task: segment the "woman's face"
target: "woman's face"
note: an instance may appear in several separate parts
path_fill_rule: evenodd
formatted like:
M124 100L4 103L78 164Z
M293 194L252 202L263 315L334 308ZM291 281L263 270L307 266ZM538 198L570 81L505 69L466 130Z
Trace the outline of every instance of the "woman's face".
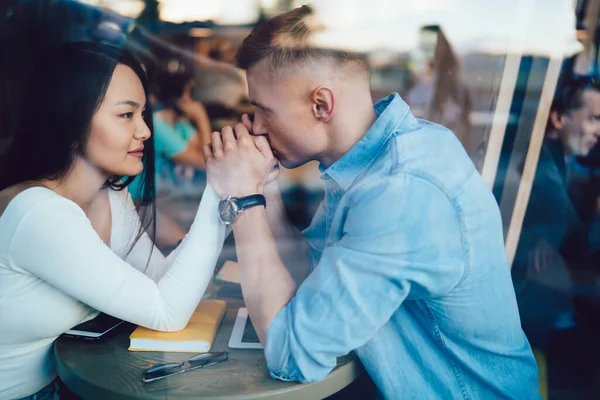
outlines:
M92 166L108 177L113 175L126 176L135 176L143 171L142 157L144 146L144 141L150 138L151 133L143 118L146 104L146 95L140 80L134 71L127 66L119 64L115 69L104 98L98 110L92 119L90 133L82 157Z

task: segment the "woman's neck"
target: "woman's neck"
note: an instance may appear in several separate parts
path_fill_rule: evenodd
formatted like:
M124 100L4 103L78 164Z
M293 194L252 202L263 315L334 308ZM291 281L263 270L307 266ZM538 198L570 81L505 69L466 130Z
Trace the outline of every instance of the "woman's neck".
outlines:
M90 208L92 202L102 188L104 184L109 177L101 173L95 168L85 161L79 159L65 177L60 179L50 180L47 179L39 181L43 186L74 202L87 214Z

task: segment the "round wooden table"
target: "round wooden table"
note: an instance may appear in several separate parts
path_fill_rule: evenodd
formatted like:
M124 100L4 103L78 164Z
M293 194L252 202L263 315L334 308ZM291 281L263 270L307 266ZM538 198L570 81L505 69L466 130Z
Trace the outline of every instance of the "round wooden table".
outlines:
M229 351L229 361L150 383L143 383L141 377L144 370L157 363L179 362L191 357L190 353L128 352L129 335L135 327L129 324L124 324L106 338L98 342L78 340L61 337L55 343L54 347L57 371L62 381L75 393L85 399L220 399L300 399L304 400L325 398L344 388L357 378L362 368L354 354L339 358L337 368L327 377L318 383L304 384L274 380L270 377L262 350L243 350L227 348L238 309L244 305L240 299L226 299L228 303L227 311L210 351Z

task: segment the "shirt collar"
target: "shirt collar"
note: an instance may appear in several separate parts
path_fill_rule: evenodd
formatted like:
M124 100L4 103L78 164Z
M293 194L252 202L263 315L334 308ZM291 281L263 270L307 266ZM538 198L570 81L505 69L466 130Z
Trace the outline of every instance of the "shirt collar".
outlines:
M390 138L396 131L408 115L414 120L414 116L410 115L408 106L397 93L393 93L388 96L378 101L374 106L377 117L375 122L358 143L357 143L345 154L338 160L328 168L324 168L322 164L318 167L321 173L321 179L325 181L332 179L344 190L347 190L349 186L353 183L363 170L375 160Z

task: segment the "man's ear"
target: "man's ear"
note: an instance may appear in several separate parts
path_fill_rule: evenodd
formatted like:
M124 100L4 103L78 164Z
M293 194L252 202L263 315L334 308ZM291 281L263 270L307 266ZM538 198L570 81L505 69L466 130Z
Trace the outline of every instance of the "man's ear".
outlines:
M550 121L554 129L560 130L564 128L563 115L558 112L558 111L555 110L550 112Z
M332 90L323 86L319 86L311 92L312 111L315 118L323 122L328 122L331 120L335 106L335 99Z

